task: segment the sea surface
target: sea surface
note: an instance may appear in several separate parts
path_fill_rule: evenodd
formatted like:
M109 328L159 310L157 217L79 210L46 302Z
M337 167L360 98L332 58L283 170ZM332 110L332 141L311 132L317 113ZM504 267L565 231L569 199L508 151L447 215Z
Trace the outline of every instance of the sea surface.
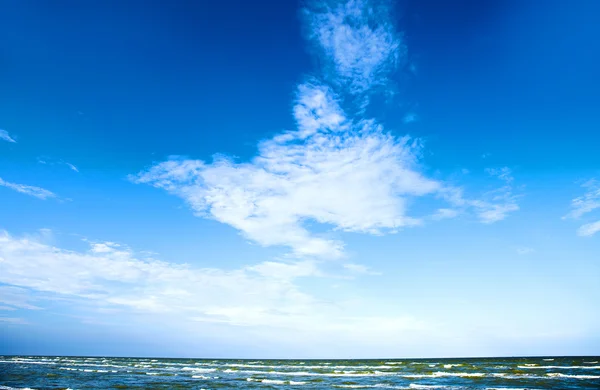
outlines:
M464 359L360 360L240 360L73 357L2 356L0 360L0 389L244 389L333 389L337 388L432 389L600 389L600 357L478 358Z

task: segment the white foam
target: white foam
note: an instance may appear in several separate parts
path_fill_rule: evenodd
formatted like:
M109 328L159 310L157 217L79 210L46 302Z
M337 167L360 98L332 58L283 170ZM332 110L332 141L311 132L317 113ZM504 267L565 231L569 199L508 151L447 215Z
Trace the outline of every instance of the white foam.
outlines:
M484 390L535 390L537 389L531 388L522 388L504 387L496 387L492 388L487 388Z
M546 375L550 377L570 378L575 379L600 379L600 375L576 375L557 373L547 373Z
M406 378L427 378L448 377L483 377L487 374L483 373L461 373L441 372L440 371L430 374L410 374L398 375Z
M216 371L216 368L204 368L188 367L185 367L181 368L181 371L191 371L195 373L208 373Z
M453 367L458 367L463 365L461 364L445 364L443 367L446 369L451 369Z
M583 363L588 364L597 364L598 362L599 361L587 362L584 361Z
M36 390L28 387L24 388L17 388L6 386L0 385L0 390Z
M318 376L341 377L367 377L380 376L393 375L397 374L393 372L391 373L387 372L375 371L371 373L363 373L359 372L353 373L342 373L344 372L336 373L335 372L329 373L322 373L303 371L271 371L249 370L237 370L227 369L222 372L229 373L243 373L250 374L267 375L290 376Z
M553 361L556 359L551 359L553 358L549 359L542 359L545 361Z
M292 385L302 385L306 384L306 382L300 381L290 381L280 380L270 379L250 378L246 378L246 381L253 382L260 382L266 384L274 384L283 385L287 384Z
M518 366L519 368L526 369L600 369L600 366L556 366L551 365L547 366L534 366L536 367L528 366Z
M286 383L286 381L282 380L277 380L263 379L259 381L266 384L277 384L282 385Z

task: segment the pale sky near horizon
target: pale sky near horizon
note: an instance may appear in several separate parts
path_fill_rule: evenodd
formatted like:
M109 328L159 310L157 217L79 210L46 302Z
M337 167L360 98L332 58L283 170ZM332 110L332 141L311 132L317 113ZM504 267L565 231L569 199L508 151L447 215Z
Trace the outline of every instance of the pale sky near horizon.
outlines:
M380 1L182 2L100 1L43 3L6 0L0 18L0 186L0 354L18 354L281 358L329 358L578 355L600 355L600 113L600 27L595 20L600 4L594 1Z

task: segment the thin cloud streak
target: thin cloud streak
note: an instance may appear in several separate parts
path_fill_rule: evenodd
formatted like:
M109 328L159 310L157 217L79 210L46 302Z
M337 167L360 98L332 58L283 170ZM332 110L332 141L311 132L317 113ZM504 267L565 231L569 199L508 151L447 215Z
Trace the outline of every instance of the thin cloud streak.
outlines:
M1 129L0 130L0 140L3 140L12 143L16 143L16 140L9 135L8 131Z
M595 179L591 179L582 184L582 187L587 191L581 196L576 198L571 201L571 212L564 216L563 219L580 219L585 215L591 213L600 208L600 182ZM600 231L600 221L587 223L578 228L577 235L583 237L590 237Z
M0 230L0 283L9 285L0 286L0 302L25 309L39 309L28 302L35 296L35 302L66 300L101 316L108 311L121 316L130 314L151 315L146 319L159 323L170 321L191 326L195 323L215 324L268 330L264 335L271 335L273 331L310 334L314 336L329 334L347 340L362 336L366 322L378 331L371 335L381 341L405 331L421 331L428 326L407 315L389 314L371 314L373 309L339 301L322 300L301 291L295 283L297 279L310 276L321 276L314 263L307 261L285 263L272 261L227 271L214 268L201 268L162 261L151 257L141 257L126 246L110 242L88 242L89 248L85 251L73 251L44 243L33 235L18 238Z
M55 198L57 195L50 191L43 188L29 185L8 182L0 178L0 186L3 186L24 194L28 195L44 200L50 198Z

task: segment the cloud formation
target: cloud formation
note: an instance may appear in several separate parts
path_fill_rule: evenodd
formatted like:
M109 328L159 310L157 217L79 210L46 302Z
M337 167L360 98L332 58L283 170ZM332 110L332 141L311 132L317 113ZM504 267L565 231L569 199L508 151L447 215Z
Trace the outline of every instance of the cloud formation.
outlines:
M0 186L3 186L24 194L28 195L44 200L48 198L53 198L57 196L54 193L48 190L39 187L21 184L4 181L1 177L0 180Z
M109 311L113 313L153 314L153 321L161 321L165 316L177 322L213 323L247 327L263 327L313 332L344 331L349 338L362 331L362 323L371 323L373 327L395 332L422 327L419 322L407 316L363 316L360 306L318 299L301 291L294 283L296 279L320 274L312 262L304 261L285 263L272 261L228 271L214 268L199 268L184 264L171 263L148 257L141 257L126 246L111 242L88 242L89 248L84 251L73 251L50 245L38 237L32 236L15 237L4 231L0 232L0 283L9 285L0 286L0 302L11 307L37 310L44 300L66 299L99 313Z
M373 93L381 87L389 88L389 76L405 58L406 50L401 34L397 31L391 19L390 3L386 1L349 0L345 2L330 2L315 3L305 11L309 27L309 38L315 45L323 60L331 69L326 70L324 76L327 80L343 88L352 95L363 95Z
M63 163L69 167L69 168L75 172L79 173L79 169L74 165L70 163L67 162Z
M581 196L576 198L571 201L571 211L562 218L564 219L579 219L589 213L591 213L600 208L600 182L595 179L590 179L581 186L587 191ZM576 231L579 236L587 237L591 236L600 231L600 219L599 221L587 223L583 225Z
M468 209L474 210L484 223L499 221L509 213L518 209L508 182L509 172L497 174L507 185L497 191L484 194L486 199L469 200L463 197L460 188L451 187L441 181L427 177L419 162L423 145L417 139L395 136L374 119L365 117L362 109L371 94L392 90L390 76L404 60L406 51L402 38L390 20L390 3L351 0L344 2L315 3L304 12L310 32L308 36L327 65L322 75L298 86L293 112L297 129L284 132L258 144L258 156L247 162L240 163L223 156L217 156L211 164L198 160L176 158L161 162L129 178L136 183L145 183L164 190L185 200L198 216L209 218L231 225L249 239L264 246L282 246L290 248L292 255L302 257L338 258L344 256L344 243L329 234L317 234L309 231L308 222L318 222L335 231L375 234L394 232L401 228L422 224L425 219L439 219L453 217ZM441 208L433 216L412 214L408 207L412 199L426 196L449 200L453 208Z
M16 140L9 135L8 131L1 129L0 130L0 140L3 140L12 143L16 143Z

